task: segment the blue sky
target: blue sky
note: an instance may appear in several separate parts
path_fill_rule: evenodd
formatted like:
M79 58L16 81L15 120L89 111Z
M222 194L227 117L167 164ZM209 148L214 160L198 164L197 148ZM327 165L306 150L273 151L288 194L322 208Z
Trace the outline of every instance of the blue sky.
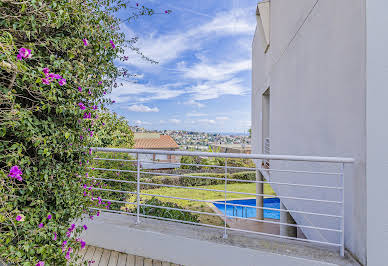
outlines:
M136 36L140 38L137 45L145 55L159 62L159 64L151 64L129 49L126 53L130 59L123 64L132 73L137 73L136 82L121 80L122 85L112 90L111 98L117 102L110 109L127 118L131 125L137 125L150 129L179 129L214 132L245 132L250 127L251 85L251 45L255 27L255 7L258 1L250 0L196 0L184 1L172 0L164 1L149 0L138 2L161 12L167 9L173 10L171 14L143 17L132 23L123 25L121 29L129 39Z

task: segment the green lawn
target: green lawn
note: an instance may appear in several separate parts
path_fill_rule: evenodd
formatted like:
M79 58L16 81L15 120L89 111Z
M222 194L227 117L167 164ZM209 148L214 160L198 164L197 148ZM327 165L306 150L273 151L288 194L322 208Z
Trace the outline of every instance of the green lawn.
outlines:
M174 188L162 187L162 188L142 190L141 193L185 198L201 200L224 200L225 194L222 192L206 191L181 188ZM176 199L170 199L158 197L159 200L164 201L173 202L181 206L186 209L207 212L214 212L207 203ZM245 184L227 184L227 190L235 192L256 193L256 184L253 183ZM200 219L201 223L222 225L223 221L219 217L207 215L200 215ZM227 193L227 200L241 198L255 198L255 196L241 194ZM224 184L220 185L200 186L192 188L204 188L209 189L224 190ZM268 184L264 184L264 194L271 195L277 195ZM128 199L128 201L132 202L136 201L135 195ZM151 198L148 196L143 196L140 198Z

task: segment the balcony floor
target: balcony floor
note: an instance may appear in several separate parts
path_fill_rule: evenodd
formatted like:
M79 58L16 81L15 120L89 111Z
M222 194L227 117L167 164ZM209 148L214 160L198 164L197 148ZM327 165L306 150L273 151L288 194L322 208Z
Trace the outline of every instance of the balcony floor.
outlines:
M114 251L92 246L86 246L85 249L79 251L77 254L81 256L80 261L90 261L94 263L88 264L94 266L179 266L176 264L155 260L148 258L146 258L129 254L122 253ZM80 265L80 263L77 264Z

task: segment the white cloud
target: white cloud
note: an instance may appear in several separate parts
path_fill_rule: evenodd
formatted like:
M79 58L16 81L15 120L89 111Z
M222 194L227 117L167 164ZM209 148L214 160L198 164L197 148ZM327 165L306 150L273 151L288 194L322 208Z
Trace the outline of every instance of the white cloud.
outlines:
M187 113L186 116L191 117L196 117L207 116L207 114L201 113Z
M159 109L157 107L151 108L142 104L137 104L139 105L134 104L136 105L132 105L128 107L129 112L130 111L137 112L159 112Z
M206 60L201 60L201 62L194 65L195 66L188 67L183 64L178 65L178 69L179 69L183 72L183 76L186 78L198 80L198 79L202 80L221 81L226 80L231 78L240 72L245 71L251 70L251 59L245 59L239 60L232 62L221 62L216 64L212 64L206 61Z
M181 123L181 120L177 119L170 119L167 121L174 124L178 124Z
M192 99L189 100L183 103L189 105L193 105L199 108L205 107L205 105L199 102Z
M170 99L181 95L185 92L180 89L175 88L180 84L168 84L156 86L149 83L145 84L126 82L121 82L117 88L113 88L112 92L109 97L119 103L122 102L145 102L155 100Z
M256 25L255 19L251 9L246 9L238 8L230 11L217 13L215 17L201 25L186 29L184 31L161 35L155 34L154 32L140 38L136 46L141 47L141 52L146 56L157 61L162 65L166 64L179 57L179 55L188 50L197 50L207 38L218 37L228 35L252 35ZM149 68L150 66L155 67L149 63L143 60L132 51L128 49L126 52L127 55L131 55L129 60L123 63L136 66ZM134 36L132 29L127 26L123 28L123 32L128 36Z
M197 120L198 123L209 124L214 124L217 122L215 120L209 119L201 119Z
M134 122L134 124L139 125L150 125L151 123L146 121L136 120L132 122Z
M218 82L208 81L201 82L194 86L188 88L188 92L191 94L193 102L205 100L215 99L223 95L244 95L249 89L242 85L242 80L238 79L230 79L232 80Z
M223 116L218 116L220 117L216 117L216 120L220 121L224 121L229 120L229 117Z

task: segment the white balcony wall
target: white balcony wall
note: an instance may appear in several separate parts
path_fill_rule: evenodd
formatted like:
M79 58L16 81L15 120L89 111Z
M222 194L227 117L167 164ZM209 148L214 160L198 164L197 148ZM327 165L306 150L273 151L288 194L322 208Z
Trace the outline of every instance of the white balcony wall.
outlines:
M287 154L329 156L342 156L355 158L354 173L346 172L346 219L345 224L346 248L358 258L362 263L366 264L366 191L365 162L366 140L365 86L366 82L365 69L365 0L318 1L315 7L316 0L300 0L296 1L272 0L270 9L271 15L270 47L266 55L262 48L262 36L256 32L253 44L253 68L252 107L253 153L261 153L261 124L260 115L262 94L269 86L271 90L271 111L270 126L271 152L275 154ZM338 193L319 190L297 190L274 185L275 190L284 194L310 196L339 197ZM288 181L312 182L316 184L331 184L327 177L277 174L272 176L273 180L280 180L287 176ZM326 224L338 227L338 222L326 220L294 216L300 223L306 223L306 219L315 225ZM288 199L285 204L288 209L310 208L308 203L294 202ZM304 230L311 238L328 238L335 242L335 237L331 232L320 235ZM339 213L337 208L322 204L316 211ZM309 163L301 167L310 168Z

